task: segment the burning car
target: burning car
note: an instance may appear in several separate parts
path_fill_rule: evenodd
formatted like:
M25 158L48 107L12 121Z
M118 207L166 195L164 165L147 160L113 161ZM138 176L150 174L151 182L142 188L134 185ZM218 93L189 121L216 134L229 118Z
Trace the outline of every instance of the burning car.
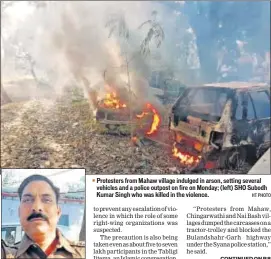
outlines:
M169 126L172 134L174 142L172 150L173 156L179 159L181 164L189 167L192 169L215 168L226 168L231 169L242 168L246 162L254 163L270 146L270 86L264 83L240 82L232 82L228 83L220 83L208 84L197 87L188 87L176 101L171 110Z
M107 93L104 98L100 99L96 104L96 109L93 110L94 117L97 121L111 131L119 130L120 133L128 133L122 126L128 126L132 123L134 128L136 129L137 133L145 135L151 135L156 132L161 124L161 118L160 114L155 106L149 102L143 103L133 94L131 99L129 101L129 97L125 96L121 96L117 91L112 91ZM130 111L130 106L134 108Z
M122 125L128 123L129 123L129 110L126 103L122 102L119 98L115 92L110 93L106 94L105 98L102 99L98 101L96 107L97 107L94 111L94 118L98 121L104 124L108 127L110 127L110 125ZM114 123L111 122L113 121Z

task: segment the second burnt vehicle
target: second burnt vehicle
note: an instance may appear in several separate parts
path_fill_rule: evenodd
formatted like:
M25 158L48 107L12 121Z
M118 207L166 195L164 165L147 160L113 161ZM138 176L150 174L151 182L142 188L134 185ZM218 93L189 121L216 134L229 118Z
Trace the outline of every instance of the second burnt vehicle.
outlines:
M208 84L201 86L187 88L174 104L171 111L169 125L174 141L174 147L180 152L194 158L198 162L191 167L194 169L213 168L236 169L242 169L246 163L253 164L270 146L270 85L263 83L241 82L231 82L227 83L220 83Z

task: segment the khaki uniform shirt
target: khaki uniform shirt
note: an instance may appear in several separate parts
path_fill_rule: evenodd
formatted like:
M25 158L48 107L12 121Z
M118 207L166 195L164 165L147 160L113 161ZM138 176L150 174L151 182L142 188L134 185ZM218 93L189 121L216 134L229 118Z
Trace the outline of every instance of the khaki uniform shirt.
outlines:
M39 246L35 243L26 235L23 236L22 241L12 246L7 246L2 239L1 246L1 257L7 259L17 258L20 259L28 259L33 258L37 259L54 258L85 258L85 242L70 242L61 234L59 230L57 230L58 243L54 252L51 253L48 257Z

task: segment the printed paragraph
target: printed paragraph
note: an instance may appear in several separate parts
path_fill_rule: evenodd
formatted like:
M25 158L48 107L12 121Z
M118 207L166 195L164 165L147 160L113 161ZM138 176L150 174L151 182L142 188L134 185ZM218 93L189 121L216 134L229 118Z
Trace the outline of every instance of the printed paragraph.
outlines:
M245 248L247 247L258 248L271 248L271 206L262 207L258 206L236 207L232 206L228 207L211 207L193 206L194 212L187 213L186 217L187 233L187 254L206 254L209 247L218 248L224 247L235 248L241 247Z
M178 252L178 236L168 235L145 235L141 236L133 235L116 235L118 236L112 235L100 235L101 242L94 242L94 259L110 259L113 254L114 258L127 259L136 259L159 258L175 259Z
M270 176L231 176L196 175L182 176L140 176L136 175L122 176L97 176L88 190L91 204L88 208L89 219L87 226L91 248L90 253L93 259L174 259L180 258L201 259L219 258L223 256L231 258L237 258L248 254L254 257L265 257L270 255L271 243L271 204L270 193L271 185Z
M178 236L166 235L146 235L140 236L132 235L112 234L115 232L122 232L125 228L129 227L133 233L133 228L144 227L144 226L153 227L166 226L170 228L178 226L178 212L176 207L157 207L153 206L149 207L146 206L142 207L94 207L93 221L93 232L108 233L106 234L100 235L100 242L94 242L94 255L123 255L127 256L132 255L138 255L132 258L147 258L145 257L140 257L139 254L146 255L176 255L178 250ZM173 256L167 258L177 258ZM102 257L93 257L97 259Z
M178 225L178 219L177 208L165 206L166 207L156 207L152 206L150 207L144 206L146 207L94 207L93 219L94 219L93 225L94 227L93 232L100 232L104 233L109 232L122 232L122 228L127 226L131 227L146 226L153 226L157 227L166 225L169 227L173 227Z
M193 178L165 178L165 177L158 179L146 177L140 177L132 179L130 178L117 179L97 178L97 189L96 196L99 198L165 198L169 197L174 198L206 198L217 192L245 191L249 191L253 192L253 197L267 197L271 198L271 193L267 191L267 186L262 183L262 179L260 177L253 179L242 179L232 178L226 179L201 177Z

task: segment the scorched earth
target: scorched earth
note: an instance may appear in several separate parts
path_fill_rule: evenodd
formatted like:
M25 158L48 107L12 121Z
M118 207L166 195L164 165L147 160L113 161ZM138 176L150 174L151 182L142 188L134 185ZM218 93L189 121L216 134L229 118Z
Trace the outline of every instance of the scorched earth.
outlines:
M186 173L187 169L179 167L178 163L172 157L171 149L152 142L145 141L140 147L132 145L130 137L116 134L112 135L104 131L92 118L92 113L87 102L81 100L76 102L64 98L58 101L40 100L11 103L2 105L1 110L1 168L70 168L85 167L88 174L163 174ZM227 173L222 171L216 171L212 173Z

